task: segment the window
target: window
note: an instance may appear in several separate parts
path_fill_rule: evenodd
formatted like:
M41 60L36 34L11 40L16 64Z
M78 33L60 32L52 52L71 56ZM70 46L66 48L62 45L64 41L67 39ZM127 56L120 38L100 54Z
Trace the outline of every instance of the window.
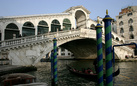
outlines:
M119 24L119 26L122 26L124 24L122 20Z
M129 16L134 15L132 13L128 13L127 16Z
M96 30L95 29L95 25L93 23L90 27L90 29Z
M130 32L134 31L133 26L130 26L129 31L132 31Z
M124 33L124 29L122 27L120 30L120 33Z
M123 16L119 16L119 19L123 18L121 17Z
M133 19L129 19L128 23L131 24L133 23Z
M116 40L119 41L119 39L120 38L116 37Z
M134 35L132 33L129 37L129 39L134 39Z
M61 55L65 55L65 53L61 53Z
M69 52L68 55L71 55Z

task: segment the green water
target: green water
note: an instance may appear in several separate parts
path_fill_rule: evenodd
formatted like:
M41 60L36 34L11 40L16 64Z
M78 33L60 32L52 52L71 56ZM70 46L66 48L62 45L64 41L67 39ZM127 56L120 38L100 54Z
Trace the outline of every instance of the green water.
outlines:
M57 65L58 71L58 86L97 86L97 83L92 81L88 79L83 78L72 74L67 70L66 65L67 64L72 66L76 68L76 69L87 68L89 67L92 68L93 71L94 69L93 61L91 60L58 60L58 67ZM115 65L118 65L120 68L120 74L113 79L114 81L114 86L137 86L137 62L116 62ZM42 62L44 63L39 63L37 64L38 70L34 72L29 73L37 77L37 82L45 82L49 84L49 86L51 86L51 66L50 62Z

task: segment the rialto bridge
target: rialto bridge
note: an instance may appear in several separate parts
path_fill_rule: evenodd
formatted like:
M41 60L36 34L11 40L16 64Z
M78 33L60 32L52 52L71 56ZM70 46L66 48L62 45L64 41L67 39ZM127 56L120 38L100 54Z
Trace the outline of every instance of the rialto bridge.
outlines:
M96 56L96 50L92 50L96 48L96 32L95 27L97 23L89 18L90 11L89 11L85 8L82 6L75 6L67 10L62 13L54 14L36 15L26 16L22 16L6 17L0 18L1 41L0 44L0 58L8 58L13 61L12 62L13 65L29 65L36 64L39 60L53 49L53 41L54 35L57 39L57 46L61 46L66 48L73 52L76 58L94 59ZM116 49L115 47L115 52L118 58L116 59L125 59L125 55L131 55L133 54L133 50L127 47L117 47ZM112 32L112 39L113 45L118 44L125 43L124 39L120 37L116 34ZM103 36L102 34L103 40L103 44L104 42L104 29L102 29L103 31ZM95 51L91 53L90 54L91 51ZM83 39L84 40L86 41L84 43Z

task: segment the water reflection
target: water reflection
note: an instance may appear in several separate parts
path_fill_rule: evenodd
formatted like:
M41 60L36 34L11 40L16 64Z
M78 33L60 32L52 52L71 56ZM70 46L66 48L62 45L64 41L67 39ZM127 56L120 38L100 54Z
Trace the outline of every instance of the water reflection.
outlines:
M93 72L94 71L94 67L93 62L92 60L58 60L58 86L96 86L96 82L93 82L87 79L76 76L72 74L67 70L66 65L67 64L68 64L78 69L85 68L92 68ZM120 69L120 75L118 75L118 76L114 78L114 86L136 86L137 82L136 80L137 78L137 73L136 75L137 69L137 62L116 62L116 65L119 65ZM49 84L49 86L51 85L51 66L50 62L42 62L44 63L39 63L37 64L38 70L34 72L29 72L32 74L36 76L37 78L37 82L45 82Z

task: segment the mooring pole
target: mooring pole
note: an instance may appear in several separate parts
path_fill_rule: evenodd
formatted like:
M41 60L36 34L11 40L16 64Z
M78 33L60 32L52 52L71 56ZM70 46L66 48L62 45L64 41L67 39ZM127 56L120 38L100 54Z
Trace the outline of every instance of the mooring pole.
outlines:
M51 62L51 86L53 86L54 83L54 79L53 76L54 78L53 74L54 76L53 71L54 71L53 66L53 56L54 54L52 49L51 54L51 60L50 58Z
M53 58L53 75L54 73L53 78L54 81L53 86L58 86L57 77L57 41L55 37L53 40L53 53L54 51Z
M96 26L96 32L97 46L97 66L98 80L98 86L103 86L104 85L103 82L103 59L102 46L102 27L99 23L99 21L98 19L98 24Z
M106 10L106 15L104 19L103 20L105 24L104 23L105 29L105 49L106 63L106 77L105 75L106 79L106 86L113 86L113 75L112 60L112 44L111 29L111 22L112 18L108 15L108 10Z

